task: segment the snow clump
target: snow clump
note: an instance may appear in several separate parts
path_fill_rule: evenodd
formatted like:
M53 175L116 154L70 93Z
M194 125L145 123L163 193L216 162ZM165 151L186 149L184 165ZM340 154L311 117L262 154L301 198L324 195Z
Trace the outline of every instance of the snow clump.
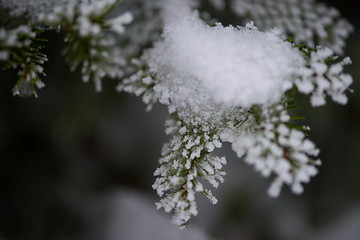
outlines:
M219 23L214 26L209 26L200 20L197 13L193 12L184 18L176 18L169 20L165 26L163 37L163 41L159 42L145 56L152 72L156 72L160 83L156 88L163 103L170 102L179 110L182 106L187 105L199 112L203 110L208 113L212 105L216 106L220 105L228 107L250 107L256 104L264 105L279 102L284 92L292 87L294 79L301 74L298 70L304 67L304 59L300 52L282 38L276 30L261 33L251 21L244 27L224 26Z

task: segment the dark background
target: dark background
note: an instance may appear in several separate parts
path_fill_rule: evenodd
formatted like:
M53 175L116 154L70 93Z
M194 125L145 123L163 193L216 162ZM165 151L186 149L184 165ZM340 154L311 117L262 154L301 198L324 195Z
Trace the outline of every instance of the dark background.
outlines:
M218 206L211 206L200 195L199 214L192 223L191 227L182 231L169 223L170 216L156 211L154 203L158 198L151 187L154 180L153 172L156 168L162 145L167 140L163 126L167 113L165 106L156 106L152 112L146 113L144 105L139 99L115 92L116 81L104 81L103 93L95 93L93 84L82 84L79 74L70 72L61 55L62 42L56 33L48 33L50 41L46 50L50 60L45 67L48 76L45 80L46 87L38 92L39 98L21 98L12 96L11 90L17 76L11 71L0 71L0 240L97 239L101 240L176 239L281 240L303 239L310 240L360 240L360 31L360 5L359 1L340 1L330 0L325 2L335 7L354 25L355 31L347 41L346 55L352 58L353 64L347 68L354 78L354 94L349 94L349 103L344 107L328 101L326 107L310 108L308 99L300 96L304 106L302 112L307 118L306 122L312 129L310 136L321 150L320 156L323 161L319 174L305 188L305 193L300 196L292 195L286 187L280 197L274 200L267 196L268 179L264 179L235 156L226 144L222 153L228 157L226 182L215 192L219 200Z

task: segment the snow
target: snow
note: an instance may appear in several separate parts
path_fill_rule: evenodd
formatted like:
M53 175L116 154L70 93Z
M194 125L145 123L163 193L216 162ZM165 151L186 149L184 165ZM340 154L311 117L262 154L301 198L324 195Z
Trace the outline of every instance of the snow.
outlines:
M234 13L246 20L254 20L263 31L275 27L279 28L284 32L294 37L295 43L301 43L305 42L308 46L314 47L318 45L330 47L338 54L343 54L346 39L353 30L352 24L340 17L340 13L337 9L327 6L319 1L311 0L233 0L231 3L231 8Z
M125 13L115 18L110 20L108 23L110 24L110 28L115 32L118 34L122 34L125 32L125 28L124 25L131 23L133 20L133 15L129 12L125 12Z
M221 106L222 109L238 106L247 108L255 104L271 104L279 101L285 91L291 88L293 78L304 64L303 58L299 52L281 38L277 31L261 32L251 22L244 27L223 26L219 23L212 27L207 25L200 20L197 13L183 10L179 6L174 14L169 13L164 16L169 16L166 22L162 41L157 43L144 59L150 64L151 71L156 72L160 82L155 89L160 95L160 102L167 104L171 102L179 109L186 107L201 115L207 115ZM173 8L167 10L172 12Z
M215 130L203 125L187 127L188 123L172 119L167 122L168 132L174 135L169 144L165 145L162 152L162 157L160 160L161 165L153 174L158 177L152 187L154 188L162 199L157 204L158 209L162 208L167 212L174 211L173 222L178 226L182 227L190 220L191 216L196 216L198 212L195 197L195 193L199 192L203 193L209 200L211 204L216 204L217 200L209 189L205 189L198 179L201 178L216 188L220 183L224 182L224 177L225 173L222 169L227 162L224 157L218 157L211 153L216 148L222 147L218 135Z
M347 57L340 61L336 59L338 61L330 65L326 64L326 61L334 57L334 53L330 48L318 48L317 51L311 53L310 59L307 67L304 67L301 71L302 73L299 78L294 81L299 91L305 94L311 94L311 102L312 106L320 106L325 105L326 101L325 96L330 95L333 101L343 105L347 103L347 97L345 93L349 88L353 81L352 76L343 72L344 66L351 64L351 59Z
M290 128L284 124L289 120L283 122L280 117L280 123L278 120L274 121L273 115L279 115L288 116L285 110L279 105L269 109L261 109L261 116L262 122L259 127L260 131L239 135L237 138L231 139L232 147L239 157L242 155L245 149L247 153L244 158L245 162L254 166L255 170L259 172L264 177L275 177L267 193L272 197L276 197L280 194L282 186L286 184L290 186L293 193L300 194L303 190L302 184L309 182L310 178L315 176L317 172L316 166L320 165L321 162L317 158L319 151L315 146L315 144L306 138L304 133L298 130Z

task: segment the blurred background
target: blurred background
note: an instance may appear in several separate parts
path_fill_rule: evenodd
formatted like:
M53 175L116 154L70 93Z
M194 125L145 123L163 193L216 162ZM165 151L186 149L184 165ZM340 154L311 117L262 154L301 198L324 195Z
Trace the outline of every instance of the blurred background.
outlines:
M306 97L300 96L307 125L311 126L310 137L321 150L320 156L323 161L319 174L305 188L305 192L299 196L292 195L286 187L278 199L268 198L267 191L270 182L253 171L252 167L245 164L233 154L227 144L218 154L227 156L228 161L226 181L214 192L220 202L213 207L203 196L199 196L199 214L184 231L170 223L171 216L155 209L156 193L150 188L154 181L153 172L158 165L162 145L167 139L163 128L168 109L157 104L152 112L145 112L145 105L137 98L115 92L116 81L104 81L104 92L95 93L93 84L83 84L79 74L70 72L61 55L63 44L56 33L47 34L50 40L46 50L50 60L45 67L48 77L44 80L47 86L38 92L39 98L21 98L12 96L11 90L17 75L10 71L0 73L0 240L140 240L144 239L171 240L183 239L192 240L212 239L243 240L360 240L360 44L360 2L347 0L340 1L330 0L325 2L337 8L355 26L355 31L348 40L346 54L352 58L353 64L346 69L354 78L354 94L349 94L349 102L345 107L329 102L325 107L311 108Z

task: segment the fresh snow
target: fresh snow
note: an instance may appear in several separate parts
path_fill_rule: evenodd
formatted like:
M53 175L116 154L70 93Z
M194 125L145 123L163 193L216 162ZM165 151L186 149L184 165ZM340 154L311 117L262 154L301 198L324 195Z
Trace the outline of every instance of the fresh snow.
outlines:
M214 26L209 26L200 20L196 12L182 18L170 19L165 26L163 41L158 43L147 55L149 64L153 71L158 73L161 81L160 85L167 86L163 88L157 87L163 97L169 100L178 107L187 102L199 111L208 109L211 101L217 104L224 104L229 107L239 106L244 107L249 107L255 104L269 104L279 102L284 92L293 86L292 80L305 63L301 54L288 43L283 40L277 31L260 32L251 22L244 27L223 26L219 23Z

